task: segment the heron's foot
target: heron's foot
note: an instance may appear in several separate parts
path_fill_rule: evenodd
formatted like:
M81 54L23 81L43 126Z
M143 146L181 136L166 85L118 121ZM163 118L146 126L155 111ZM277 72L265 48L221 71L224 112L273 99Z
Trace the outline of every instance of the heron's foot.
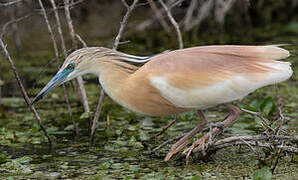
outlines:
M192 131L189 131L191 132L185 134L182 138L173 145L172 146L165 158L164 160L166 161L170 160L172 156L180 151L191 142L188 140L193 137L192 135Z
M210 146L213 142L211 137L214 137L217 133L217 132L212 130L199 139L198 139L194 142L193 143L190 147L184 150L183 154L187 155L186 156L186 164L189 164L189 159L192 152L198 152L196 151L200 150L203 157L206 156L207 153L206 152Z
M229 127L238 117L241 113L242 111L238 108L237 107L230 104L227 105L231 111L230 115L222 122L221 122L214 124L211 123L210 126L210 131L202 137L194 142L191 146L184 151L183 154L186 154L186 164L190 163L189 162L189 158L192 152L201 152L199 153L203 156L206 156L208 148L210 148L213 144L215 142L214 139L215 136L223 132L225 128Z
M189 139L193 137L198 133L196 132L202 131L205 127L207 123L207 121L202 111L199 110L198 112L199 118L200 116L201 121L196 127L189 132L187 133L173 145L172 146L170 150L166 156L164 160L166 161L170 160L171 157L175 154L181 150L190 143Z

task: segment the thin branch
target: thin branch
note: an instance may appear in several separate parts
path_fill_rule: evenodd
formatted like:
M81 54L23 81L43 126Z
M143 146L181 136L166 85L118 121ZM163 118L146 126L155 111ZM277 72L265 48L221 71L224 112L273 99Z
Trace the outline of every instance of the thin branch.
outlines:
M95 141L95 132L97 128L98 120L102 110L103 101L104 97L104 91L105 90L101 89L100 95L98 103L94 117L91 129L90 141L90 145L93 145Z
M188 8L186 13L184 22L185 26L190 26L194 11L197 7L197 5L198 1L196 0L192 0Z
M174 2L170 5L169 4L169 9L170 9L182 3L184 0L176 0L178 1Z
M271 136L273 137L262 135L256 135L254 136L248 135L244 136L234 136L226 138L219 140L214 143L211 144L208 148L209 151L212 151L224 148L229 147L232 145L241 144L247 145L249 143L250 146L255 146L260 145L260 147L269 147L271 146L267 144L267 145L261 143L262 140L267 141L271 139L282 140L286 140L289 142L293 142L291 143L296 144L298 143L298 139L297 137L283 136ZM285 151L291 152L298 153L298 148L293 147L289 146L277 145L277 149L278 148L288 149ZM195 148L193 152L196 152L201 150L201 149L200 145L199 147ZM258 144L255 144L250 141L258 142Z
M169 33L171 32L171 30L167 23L162 16L162 14L158 8L156 4L153 0L146 0L148 1L150 6L159 22L165 30Z
M272 161L274 161L270 164L272 164L271 170L273 173L276 168L280 158L281 158L281 154L283 150L283 148L278 148L277 146L277 153L276 151L275 156ZM283 141L281 147L284 147L284 143Z
M69 29L70 35L72 40L73 48L76 49L78 48L78 46L72 21L70 14L69 7L69 0L65 0L65 14ZM81 98L80 99L83 105L84 111L86 112L90 112L89 104L88 101L86 91L84 86L82 77L80 75L78 78L77 76L78 89L81 96L80 96Z
M199 25L203 20L209 16L212 11L212 8L214 4L214 0L207 0L209 1L204 1L204 2L197 11L197 15L194 17L192 19L189 23L185 23L184 21L184 30L187 31L191 30L194 26Z
M0 7L3 7L10 6L23 1L24 0L16 0L14 1L13 1L5 3L0 3Z
M4 38L3 37L6 32L7 27L15 23L17 23L27 18L32 16L33 14L34 16L34 13L30 13L26 15L16 19L14 19L5 23L2 27L2 31L0 35L0 38Z
M121 0L124 6L125 6L128 10L129 6L126 1L127 0Z
M60 62L59 53L57 45L54 34L49 21L48 18L48 17L43 4L41 0L39 0L39 4L41 8L43 11L44 18L46 22L50 35L54 49L56 60L57 58L57 68L59 71L60 66ZM67 102L68 110L69 114L74 126L75 134L78 131L76 127L76 123L75 122L72 115L72 111L69 103L69 98L67 93L66 88L64 84L62 84L65 98L66 104ZM62 52L65 55L66 50Z
M41 7L41 8L43 11L44 18L47 25L48 30L50 34L51 39L53 44L54 51L57 62L57 67L59 70L60 64L59 52L58 49L57 44L55 38L55 36L50 24L48 17L43 4L41 0L39 0L39 4Z
M236 145L246 145L253 149L254 149L253 146L267 148L272 148L272 143L268 143L268 140L272 139L272 138L280 141L281 140L287 140L288 142L292 142L293 144L297 144L298 142L298 138L294 137L286 136L275 136L271 137L263 135L259 135L253 136L247 135L249 136L234 136L219 140L214 143L209 144L208 149L204 149L202 146L199 146L192 151L195 152L200 152L204 157L204 152L207 150L209 152L214 152L218 150ZM279 154L281 150L292 153L298 153L298 148L291 146L286 146L282 145L276 145L276 148L279 149ZM188 153L188 149L183 152L185 155L187 151ZM261 142L262 140L266 142L265 144ZM206 153L205 155L210 155L210 154ZM255 149L254 152L256 151Z
M118 33L116 37L114 42L113 49L116 50L118 46L122 35L125 27L127 23L127 21L131 13L135 7L138 1L139 0L134 0L132 5L127 8L127 11L124 17L123 18L122 22L120 23L121 25Z
M38 123L48 140L51 148L53 147L53 140L51 136L48 133L45 126L42 121L38 113L35 108L31 105L31 101L27 94L27 93L22 83L16 68L12 59L11 58L9 53L1 38L0 39L0 44L5 54L5 55L9 62L14 74L18 84L21 90L21 92L25 101L29 107L30 109L33 113Z
M75 33L71 17L69 7L69 0L64 0L64 6L65 14L69 30L70 36L71 36L72 44L74 49L78 48L77 41L75 37Z
M278 85L275 85L276 96L276 100L277 104L278 112L280 123L276 129L276 134L278 135L281 129L281 128L285 123L284 119L285 119L283 114L282 111L282 104L281 104L279 92Z
M125 27L127 23L127 21L131 13L134 9L135 8L137 3L138 3L138 0L134 0L132 4L128 8L127 6L127 11L123 18L123 19L120 26L119 31L116 37L114 42L113 49L116 50L118 46L122 35ZM96 128L97 128L98 119L101 112L104 95L104 91L102 88L101 92L97 107L93 121L90 138L90 145L92 145L94 144ZM126 6L125 1L121 1L124 2L124 6Z
M250 145L252 144L250 144L245 140L242 138L240 138L241 141L248 145L251 150L259 157L259 154L253 146Z
M54 0L50 0L51 3L53 8L56 21L57 25L58 32L60 39L61 43L61 47L64 54L64 57L67 58L67 53L66 55L67 50L66 49L65 42L62 31L62 28L58 12L56 5ZM73 117L72 109L70 103L69 97L66 86L64 85L63 84L63 88L65 99L67 106L69 115L73 123L74 127L74 131L77 136L79 131L78 128L78 127Z
M175 123L176 123L177 119L177 115L175 115L174 121L173 119L169 124L168 123L165 127L164 126L160 132L153 136L153 138L155 138L161 135L162 134L170 127Z
M157 151L162 148L168 144L177 140L181 138L186 134L184 133L182 134L177 136L173 138L166 141L155 148L150 152L153 153Z
M74 6L81 3L85 1L86 0L79 0L75 2L73 2L68 4L69 8L70 9L74 8ZM48 8L44 10L47 12L53 12L56 10L53 8ZM59 4L56 9L61 10L59 9L63 9L66 7L62 5L59 6ZM34 9L34 11L39 12L43 12L43 10L41 9Z
M273 132L275 132L275 129L274 129L267 123L265 118L263 116L261 112L256 112L252 111L242 108L241 109L242 111L250 114L255 115L261 119L262 123L265 127L269 129Z
M85 41L81 38L79 34L76 34L76 38L82 43L83 47L87 47L87 45Z
M182 49L183 47L183 42L181 32L179 26L179 25L175 20L172 15L169 9L165 3L164 4L163 0L159 0L160 3L163 7L167 13L167 15L170 21L174 27L176 31L178 38L179 45L179 49Z
M63 35L62 28L58 12L56 5L54 0L50 0L51 3L54 11L54 15L56 20L58 33L60 38L62 51L65 52L66 52L65 40L64 39ZM66 53L65 55L65 59L67 57Z
M247 145L246 143L242 142L231 142L227 143L215 146L210 147L209 151L216 151L220 149L226 148L237 145ZM278 145L277 148L280 149L280 148L284 151L286 152L298 154L298 148L290 146L288 146ZM256 146L261 147L268 148L270 149L271 147L272 146L264 143L259 143L261 142L255 143L249 142L251 146ZM193 151L196 152L200 150L198 150Z

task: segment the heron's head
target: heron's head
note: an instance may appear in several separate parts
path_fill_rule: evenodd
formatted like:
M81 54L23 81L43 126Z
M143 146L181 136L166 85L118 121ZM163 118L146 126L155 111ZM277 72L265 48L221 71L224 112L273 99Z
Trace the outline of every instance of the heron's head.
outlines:
M112 50L107 48L99 47L90 47L86 48L83 48L75 51L68 56L59 70L56 74L48 83L38 94L31 103L33 104L40 100L41 99L52 90L56 87L62 84L79 76L81 76L88 73L93 73L99 75L100 73L100 68L101 60L103 59L107 60L107 58L103 58L107 54L108 54L114 50Z
M86 48L83 48L75 51L68 56L64 62L62 66L56 74L51 80L39 93L32 102L32 105L41 99L52 90L56 87L64 83L77 77L88 73L92 73L100 76L101 73L107 70L112 71L116 71L120 69L128 71L133 71L136 63L141 65L146 62L151 58L147 57L143 57L130 55L123 53L110 49L102 47L90 47Z

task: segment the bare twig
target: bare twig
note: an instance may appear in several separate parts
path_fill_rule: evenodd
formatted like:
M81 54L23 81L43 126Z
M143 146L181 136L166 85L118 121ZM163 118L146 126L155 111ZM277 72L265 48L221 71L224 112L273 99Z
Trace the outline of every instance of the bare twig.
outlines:
M78 46L72 21L70 14L69 7L69 0L65 0L65 14L67 21L71 38L72 40L73 48L76 49L78 48ZM90 112L89 104L88 101L85 88L84 87L83 80L81 76L77 77L77 80L79 92L81 96L80 97L85 112Z
M10 56L8 51L7 51L6 47L3 42L1 38L0 39L0 43L1 47L3 50L5 54L5 55L9 62L14 74L18 84L21 90L21 92L23 96L25 101L29 107L30 109L33 113L38 123L48 140L51 148L53 147L53 140L51 136L48 133L45 126L41 120L41 119L38 113L35 108L31 105L31 101L27 94L27 93L22 83L16 68L13 61Z
M68 4L69 8L70 9L74 8L74 6L81 3L85 1L86 0L78 0L74 2L73 0L72 2ZM55 8L58 10L66 8L64 7L64 3L60 3L63 5L61 5L57 4L59 5ZM48 8L44 10L46 10L46 12L52 12L56 10L53 8ZM41 9L34 9L34 11L39 12L43 12L43 10Z
M81 38L79 34L76 34L76 38L82 43L83 47L87 47L87 45L85 41Z
M14 38L17 52L18 56L20 53L22 48L22 44L20 35L18 27L18 24L13 22L11 31ZM16 13L20 10L19 6L15 6L17 7L12 7L8 8L9 12L10 19L13 20L15 19Z
M216 151L220 149L226 148L237 145L247 145L247 144L241 141L242 142L236 141L238 142L231 142L223 144L218 145L214 145L208 149L211 153L212 152ZM290 146L288 146L278 145L277 148L280 149L280 148L284 151L286 152L298 154L298 148ZM247 142L252 146L256 146L266 148L271 148L271 146L272 145L263 143L257 142L258 143ZM194 152L196 152L200 151L200 149L195 149Z
M125 27L127 23L127 21L131 13L135 7L138 1L139 0L134 0L131 6L127 7L127 11L121 23L121 25L118 33L116 37L114 42L113 49L116 50L118 46L123 33Z
M223 1L216 1L215 6L215 19L219 24L223 24L224 22L225 17L227 13L232 7L236 1L234 0L227 0Z
M0 38L3 38L4 34L5 35L7 27L10 25L15 24L13 23L17 23L23 20L32 16L33 14L34 16L34 13L30 13L26 15L18 18L16 19L14 19L5 23L2 27L2 31L0 35Z
M159 22L165 30L169 33L171 32L171 30L166 21L163 19L162 14L158 8L156 4L153 0L146 0L148 1L150 6Z
M188 25L188 27L190 23L191 25L191 21L193 16L194 11L197 7L197 5L198 1L196 0L192 0L189 6L185 16L184 24Z
M50 35L53 45L55 54L57 61L57 67L59 70L60 66L60 62L59 53L57 45L54 34L49 21L48 18L48 17L42 2L43 1L39 0L39 4L40 6L43 11L44 18L46 22ZM72 111L70 105L69 98L67 93L66 88L64 84L62 84L65 98L65 100L67 104L69 114L74 126L75 134L78 131L76 125L75 121L74 120L72 115ZM64 53L67 51L65 50L63 53Z
M125 4L123 5L126 6L127 10L126 14L124 16L120 26L119 31L116 37L114 42L113 49L116 50L118 46L122 35L125 27L127 23L129 17L131 13L134 9L135 8L137 3L138 3L138 0L134 0L132 4L133 5L128 6L126 2L125 1L121 1ZM101 112L104 95L104 92L102 88L101 92L95 115L93 121L91 131L90 140L90 144L92 145L94 144L96 128L97 128L98 119Z
M247 141L242 138L238 138L243 142L246 143L253 152L259 157L259 154L254 147L250 145Z
M270 137L263 135L258 135L254 136L249 135L245 136L234 136L222 139L217 141L209 146L209 151L212 151L224 148L229 147L232 145L242 144L246 145L249 143L250 146L270 147L272 147L268 144L261 143L262 139L263 141L267 141L272 138L278 140L286 140L289 142L293 142L291 143L296 144L298 143L298 139L297 137L283 136L276 136ZM293 147L289 146L277 145L277 148L282 148L288 152L298 153L298 148ZM201 150L201 147L195 148L193 152L196 152ZM257 143L252 143L251 141L255 142L259 142L256 144Z
M184 30L187 31L191 30L194 26L199 25L202 21L203 20L209 16L211 12L214 2L214 0L207 0L209 1L205 1L200 7L197 11L197 15L194 17L188 22L184 22Z
M103 101L104 97L104 91L102 88L100 95L98 103L94 117L91 129L90 141L90 145L93 145L95 141L95 132L97 128L98 120L102 110Z
M163 0L159 0L160 3L163 7L167 13L167 15L170 21L174 27L176 31L178 38L179 45L179 49L182 49L183 47L183 42L181 32L178 24L173 17L169 9L165 3L164 4Z
M177 140L183 137L185 134L182 134L166 141L158 146L159 147L154 148L151 152L153 153L157 151L162 148L168 144Z
M215 145L218 145L230 142L240 141L242 139L246 141L253 141L268 140L269 138L273 138L277 140L286 140L293 143L298 143L298 138L296 137L284 136L278 135L280 136L274 135L276 136L269 137L265 135L254 135L256 136L248 135L244 135L240 136L233 136L225 138L216 142Z
M281 156L281 154L283 150L283 148L274 147L276 148L274 149L278 151L276 152L275 156L272 161L274 161L272 163L271 170L273 173L276 168L278 163ZM284 147L284 142L283 140L281 147Z
M0 7L3 7L10 6L23 1L24 0L16 0L14 1L13 1L5 3L0 3Z
M32 16L36 14L36 12L42 12L47 11L45 12L49 11L52 12L55 10L53 9L47 9L43 8L45 9L34 9L34 12L30 13L26 15L15 19L7 22L2 26L2 31L0 35L1 38L3 38L3 37L6 33L7 27L8 27L13 24L16 23L17 23ZM68 4L69 7L72 7L84 1L85 0L79 0L73 3ZM58 8L58 9L62 9L65 7L63 6L59 7ZM14 1L16 2L20 2L24 0L18 0L20 1ZM11 3L10 1L9 3Z
M51 3L53 8L56 21L57 25L58 33L60 38L62 50L64 54L65 59L67 56L66 52L67 52L65 44L65 42L62 31L62 28L58 12L56 5L54 0L50 0ZM66 105L67 103L68 112L73 123L74 127L74 131L77 136L79 131L78 128L78 127L73 117L72 111L70 103L69 97L66 86L64 85L63 84L63 89L65 97Z
M124 6L125 6L128 10L129 6L126 1L127 0L121 0Z
M263 116L261 112L256 112L252 111L242 108L241 109L242 111L250 114L258 116L261 120L263 125L267 128L271 130L273 132L275 132L275 129L274 129L267 123L265 118Z
M130 43L130 40L126 40L126 41L119 42L119 45L121 45L125 44Z
M279 91L278 86L279 85L275 84L276 98L277 106L278 110L278 114L279 118L278 117L279 124L275 130L275 135L279 135L281 130L281 128L285 123L284 116L282 112L282 105L280 99ZM284 149L276 147L276 144L273 143L273 145L275 153L273 157L271 169L271 170L273 173L276 168L280 158L281 158L281 154L283 150ZM286 141L282 141L282 146L284 146L285 142Z
M177 0L177 1L172 3L172 4L169 5L169 9L170 9L182 3L184 0Z
M62 28L58 12L56 5L54 0L50 0L51 3L53 8L56 21L57 25L57 28L61 43L61 45L63 53L67 52L66 51L65 43L63 35ZM66 53L65 55L65 59L67 57Z
M275 85L276 95L276 99L278 111L279 119L280 123L276 129L276 135L278 135L280 133L281 127L285 124L283 112L282 114L282 104L281 104L279 92L278 85Z
M75 33L71 17L69 7L69 0L64 0L64 7L66 19L68 24L69 32L71 37L73 48L75 48L76 49L78 45L77 46L77 41L75 37Z
M161 135L162 134L170 127L177 121L177 115L175 115L174 121L173 119L169 124L168 123L165 127L164 126L160 132L153 136L153 138L155 138Z

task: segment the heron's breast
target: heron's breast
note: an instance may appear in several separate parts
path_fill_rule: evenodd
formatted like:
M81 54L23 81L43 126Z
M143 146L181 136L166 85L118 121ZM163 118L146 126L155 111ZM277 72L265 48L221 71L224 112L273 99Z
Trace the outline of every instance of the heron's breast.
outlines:
M190 110L184 108L178 107L173 104L162 96L158 90L150 85L150 83L145 80L140 81L131 79L127 78L129 79L124 80L120 83L110 83L106 81L102 80L100 81L106 93L115 101L119 104L135 112L142 114L153 116L163 116L185 112Z

